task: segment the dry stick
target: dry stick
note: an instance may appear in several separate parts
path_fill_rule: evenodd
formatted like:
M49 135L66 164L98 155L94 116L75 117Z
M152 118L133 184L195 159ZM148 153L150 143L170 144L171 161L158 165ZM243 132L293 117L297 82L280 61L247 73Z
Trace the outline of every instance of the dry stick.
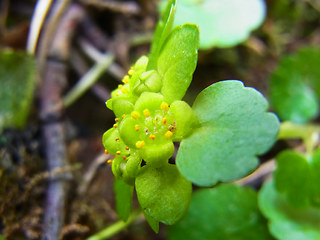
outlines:
M122 2L114 1L94 0L81 0L82 3L88 5L106 9L116 12L127 14L139 14L140 10L140 8L136 3L132 2Z
M48 58L44 65L42 77L42 82L40 88L40 117L43 122L42 130L45 143L45 149L47 166L47 170L51 172L58 168L63 168L68 165L65 141L65 124L63 120L63 108L61 96L66 84L66 67L65 62L68 58L71 41L78 23L84 16L84 11L79 5L71 5L57 27L52 27L57 30L51 42L48 46L50 50L46 49L41 49L40 56L44 56L48 55ZM50 240L54 240L58 239L64 222L66 196L68 185L68 180L72 174L65 173L58 179L52 180L48 182L46 201L45 205L43 239ZM47 42L48 36L44 36L43 41ZM60 5L62 1L56 1L56 4Z

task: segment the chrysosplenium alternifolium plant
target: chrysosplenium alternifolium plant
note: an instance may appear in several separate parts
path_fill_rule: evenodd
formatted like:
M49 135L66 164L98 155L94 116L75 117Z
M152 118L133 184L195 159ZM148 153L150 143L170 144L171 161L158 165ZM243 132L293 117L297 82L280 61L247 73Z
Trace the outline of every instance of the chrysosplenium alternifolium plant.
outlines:
M220 181L229 181L246 175L259 164L256 155L261 154L268 150L275 140L279 125L277 118L271 113L266 112L268 104L262 95L254 89L244 87L242 83L236 80L224 81L211 85L200 93L191 108L186 102L181 100L190 84L197 60L197 51L199 44L199 34L198 27L193 24L185 24L172 29L174 17L176 2L173 0L169 2L163 18L157 26L149 57L143 56L134 64L123 79L123 84L112 92L112 97L106 104L116 115L115 124L103 135L103 143L107 152L115 156L112 162L112 170L116 180L115 187L118 213L125 221L131 212L133 187L136 188L137 196L146 218L154 230L158 230L158 222L173 224L182 217L190 203L192 189L191 182L200 186L211 186ZM176 164L169 164L168 160L174 155L174 142L181 142L176 159Z

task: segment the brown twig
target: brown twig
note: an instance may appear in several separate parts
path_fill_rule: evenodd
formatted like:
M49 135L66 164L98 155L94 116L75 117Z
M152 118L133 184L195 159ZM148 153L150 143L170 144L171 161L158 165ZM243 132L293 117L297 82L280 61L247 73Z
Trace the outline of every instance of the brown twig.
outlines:
M65 61L68 59L71 41L76 29L77 25L84 15L84 10L78 5L71 5L68 9L58 25L51 28L59 30L54 32L54 37L50 40L51 44L47 48L40 48L39 56L47 56L41 76L42 80L40 88L40 118L43 123L42 131L44 136L46 156L47 169L50 173L56 169L63 168L68 165L67 154L66 152L65 125L63 118L64 111L62 103L62 94L66 85L66 68ZM71 176L70 172L65 172L59 179L55 179L48 182L46 201L45 205L43 239L50 240L54 240L58 239L64 222L65 208L65 204L68 185L68 180ZM64 4L60 1L55 1L55 8L62 10L60 6ZM46 34L42 40L44 42L42 46L46 46L49 37ZM49 31L48 35L52 35L51 31Z
M140 10L140 8L136 3L132 2L123 2L113 1L93 0L81 0L82 3L86 5L107 9L115 12L127 14L139 14Z

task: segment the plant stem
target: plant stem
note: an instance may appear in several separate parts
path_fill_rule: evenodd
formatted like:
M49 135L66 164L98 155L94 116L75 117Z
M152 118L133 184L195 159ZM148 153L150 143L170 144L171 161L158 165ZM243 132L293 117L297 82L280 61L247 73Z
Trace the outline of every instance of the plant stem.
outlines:
M306 148L307 155L311 155L319 139L320 130L320 126L316 125L309 124L305 125L297 125L290 122L282 122L280 126L280 130L278 135L278 139L302 139L304 144Z
M80 97L87 89L91 87L113 62L113 56L111 55L105 55L103 59L102 59L93 66L79 81L69 93L65 96L63 100L65 108L66 107L68 107Z
M121 220L107 227L103 230L87 238L87 240L102 240L107 239L113 236L124 229L128 226L134 221L141 215L141 209L137 209L139 210L136 210L131 214L126 222L125 222Z

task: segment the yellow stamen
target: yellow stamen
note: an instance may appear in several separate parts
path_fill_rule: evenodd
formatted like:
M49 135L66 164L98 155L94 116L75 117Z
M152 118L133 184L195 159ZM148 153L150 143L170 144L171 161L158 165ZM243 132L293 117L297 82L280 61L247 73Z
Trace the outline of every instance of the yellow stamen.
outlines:
M145 117L149 117L150 115L150 111L147 109L146 108L143 112L143 113Z
M124 118L126 115L124 114L120 117Z
M115 124L113 126L114 128L118 128L116 127L119 125Z
M173 134L171 131L167 131L165 134L165 136L167 139L171 137Z
M107 159L107 164L111 164L112 162L112 160L110 158L108 161Z
M122 158L125 160L128 158L125 156Z
M121 84L119 84L118 87L118 89L122 89L123 85Z
M118 92L114 95L116 96L120 96L120 94Z
M121 151L117 151L116 154L119 155L121 154Z
M143 141L137 141L136 143L136 147L139 148L141 148L145 146L145 142Z
M148 137L153 140L157 137L153 134L152 134Z
M117 118L115 118L115 122L118 122L120 120Z
M131 117L135 119L139 118L140 117L140 113L136 111L134 111L131 113Z
M167 119L165 117L162 119L162 121L165 125L167 121Z
M161 109L164 110L168 110L169 109L169 105L165 102L162 102L160 106Z
M109 154L108 150L106 148L105 150L105 154Z
M127 75L123 78L122 82L126 84L130 83L129 82L129 76Z
M119 138L116 138L115 141L118 142L119 140Z
M135 125L135 131L139 131L139 125Z
M133 75L135 71L134 72L134 67L131 67L129 71L128 70L128 74L132 76Z
M127 150L129 150L129 147L127 146L124 148Z

